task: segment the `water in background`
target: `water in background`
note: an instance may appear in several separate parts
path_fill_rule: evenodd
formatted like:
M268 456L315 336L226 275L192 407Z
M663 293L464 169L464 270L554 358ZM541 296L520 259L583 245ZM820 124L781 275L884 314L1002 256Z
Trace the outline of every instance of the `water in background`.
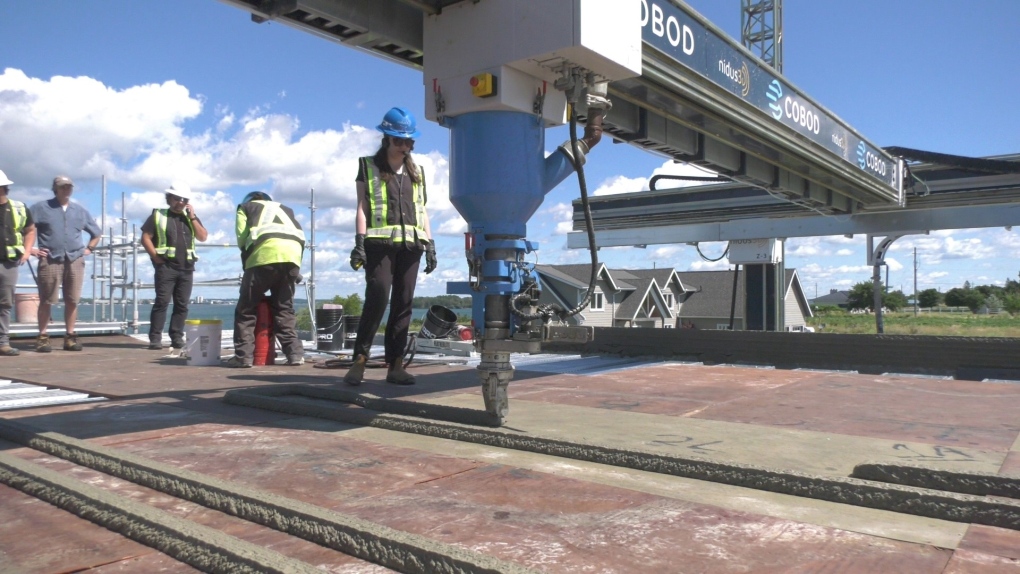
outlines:
M191 303L189 307L188 319L221 319L226 329L233 325L235 305L226 304ZM114 317L118 321L133 321L133 306L128 303L126 310L120 305L115 305ZM93 322L93 304L83 304L79 306L78 320L84 322ZM147 323L152 309L152 304L138 304L138 321ZM55 321L62 321L63 313L63 304L53 305L51 315ZM427 314L427 309L412 309L412 320L421 319ZM103 312L105 307L109 316L108 306L99 306L96 312L96 321L104 321ZM295 299L295 311L306 308L306 300ZM471 309L452 309L459 316L470 316ZM167 323L173 308L172 304L167 311ZM383 325L387 317L384 315Z

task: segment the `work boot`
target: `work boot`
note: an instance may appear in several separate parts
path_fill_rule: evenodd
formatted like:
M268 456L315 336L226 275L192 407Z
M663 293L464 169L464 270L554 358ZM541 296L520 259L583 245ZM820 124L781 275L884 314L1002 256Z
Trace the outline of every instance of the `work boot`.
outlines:
M65 334L63 348L66 351L80 351L83 349L82 345L78 342L78 338L76 334L69 334Z
M349 385L356 386L360 385L363 379L367 361L367 355L357 355L354 360L352 365L348 372L344 378L344 382Z
M52 351L49 336L45 334L41 334L37 336L36 344L35 348L36 352L44 353L48 353Z
M223 362L223 365L229 368L252 368L252 362L247 362L242 358L235 355L226 361Z
M151 341L148 346L148 350L150 350L161 351L163 347L161 341Z
M0 346L0 356L17 356L21 353L19 350L12 347L8 344L4 344L6 345Z
M414 376L407 372L403 367L402 362L402 357L397 357L390 366L386 378L387 382L399 385L414 385L416 381Z
M301 366L305 364L303 356L294 356L288 358L285 364L287 366Z

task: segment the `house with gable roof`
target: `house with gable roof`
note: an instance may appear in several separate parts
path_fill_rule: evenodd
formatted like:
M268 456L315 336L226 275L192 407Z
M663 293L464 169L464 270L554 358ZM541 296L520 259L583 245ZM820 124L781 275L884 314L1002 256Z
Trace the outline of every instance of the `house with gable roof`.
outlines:
M732 310L734 330L745 330L747 326L744 302L746 298L746 274L742 268L737 277L735 305L733 296L734 290L734 271L705 271L677 272L680 278L687 287L696 291L684 303L681 314L682 323L701 329L728 329ZM784 285L784 322L787 330L797 329L807 326L806 318L813 316L811 309L800 282L796 269L786 269Z
M664 328L687 327L706 329L728 329L733 299L733 271L678 272L671 268L641 269L610 269L601 263L597 270L595 291L590 302L580 314L567 320L572 324L582 323L587 326ZM539 304L557 304L566 309L573 309L585 295L591 278L591 264L535 265L543 286ZM795 269L787 269L784 296L785 322L787 329L805 326L811 311ZM737 301L734 311L734 330L746 329L744 306L745 273L741 272L737 279Z
M591 301L578 317L571 318L570 322L576 324L580 318L587 326L671 328L676 325L679 309L688 291L672 268L634 270L608 269L604 264L600 264L597 272L596 287ZM591 264L577 264L573 265L537 265L536 269L542 281L543 290L539 303L544 304L556 303L567 309L575 307L585 295L591 278Z

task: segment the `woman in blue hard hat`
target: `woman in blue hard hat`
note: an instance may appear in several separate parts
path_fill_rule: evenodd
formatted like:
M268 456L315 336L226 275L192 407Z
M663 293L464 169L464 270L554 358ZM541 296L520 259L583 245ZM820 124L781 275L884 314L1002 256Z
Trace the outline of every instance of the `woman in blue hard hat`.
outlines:
M357 179L357 206L355 247L351 253L350 264L355 271L364 267L366 278L365 304L358 328L354 349L354 363L344 379L347 384L358 385L362 381L372 342L388 303L390 310L384 337L385 359L388 366L386 382L404 385L414 384L416 379L403 368L403 355L407 342L415 284L422 255L426 258L425 273L430 273L437 267L435 248L425 207L427 199L423 169L415 164L411 155L415 138L419 137L414 116L404 108L394 107L386 113L377 129L384 134L380 146L375 155L360 158Z

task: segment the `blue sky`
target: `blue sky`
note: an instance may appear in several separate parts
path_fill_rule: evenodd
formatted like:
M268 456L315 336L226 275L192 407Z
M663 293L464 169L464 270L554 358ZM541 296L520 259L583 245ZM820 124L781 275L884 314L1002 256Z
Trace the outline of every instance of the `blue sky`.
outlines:
M250 189L267 189L308 221L308 189L317 189L317 287L319 297L363 291L363 274L350 271L346 262L353 240L355 158L375 151L379 134L373 129L388 108L400 104L417 115L422 133L414 153L429 174L430 212L439 250L439 270L421 279L417 294L442 294L447 281L464 280L463 222L448 201L448 131L424 120L424 94L421 73L275 23L253 24L245 12L214 0L0 0L0 166L15 182L11 195L29 202L49 197L48 184L55 174L68 174L78 183L75 197L99 217L102 174L108 179L107 225L120 229L121 195L129 224L139 226L153 207L162 206L162 190L174 179L188 180L199 193L194 203L217 243L231 242L233 205ZM1020 152L1020 112L1017 107L1020 60L1020 2L1013 0L784 0L784 75L795 85L879 146L902 146L975 157ZM991 229L940 232L898 240L889 257L891 286L912 291L914 247L918 248L918 289L1004 282L1020 273L1020 241L1015 232ZM870 279L863 236L792 239L787 244L787 267L797 268L809 297ZM604 143L593 151L586 168L588 186L596 194L642 191L653 174L684 169L633 147ZM565 249L571 201L579 195L574 177L551 192L529 226L529 238L542 244L537 260L543 263L587 262L586 251ZM613 268L672 267L681 270L729 269L725 263L703 263L692 246L601 249L600 258ZM739 36L740 0L693 0L688 3L729 34ZM235 276L241 268L235 250L207 248L198 269L199 280ZM564 127L546 133L549 151L569 136ZM709 256L721 254L724 244L702 244ZM211 290L208 296L232 296L232 290Z

